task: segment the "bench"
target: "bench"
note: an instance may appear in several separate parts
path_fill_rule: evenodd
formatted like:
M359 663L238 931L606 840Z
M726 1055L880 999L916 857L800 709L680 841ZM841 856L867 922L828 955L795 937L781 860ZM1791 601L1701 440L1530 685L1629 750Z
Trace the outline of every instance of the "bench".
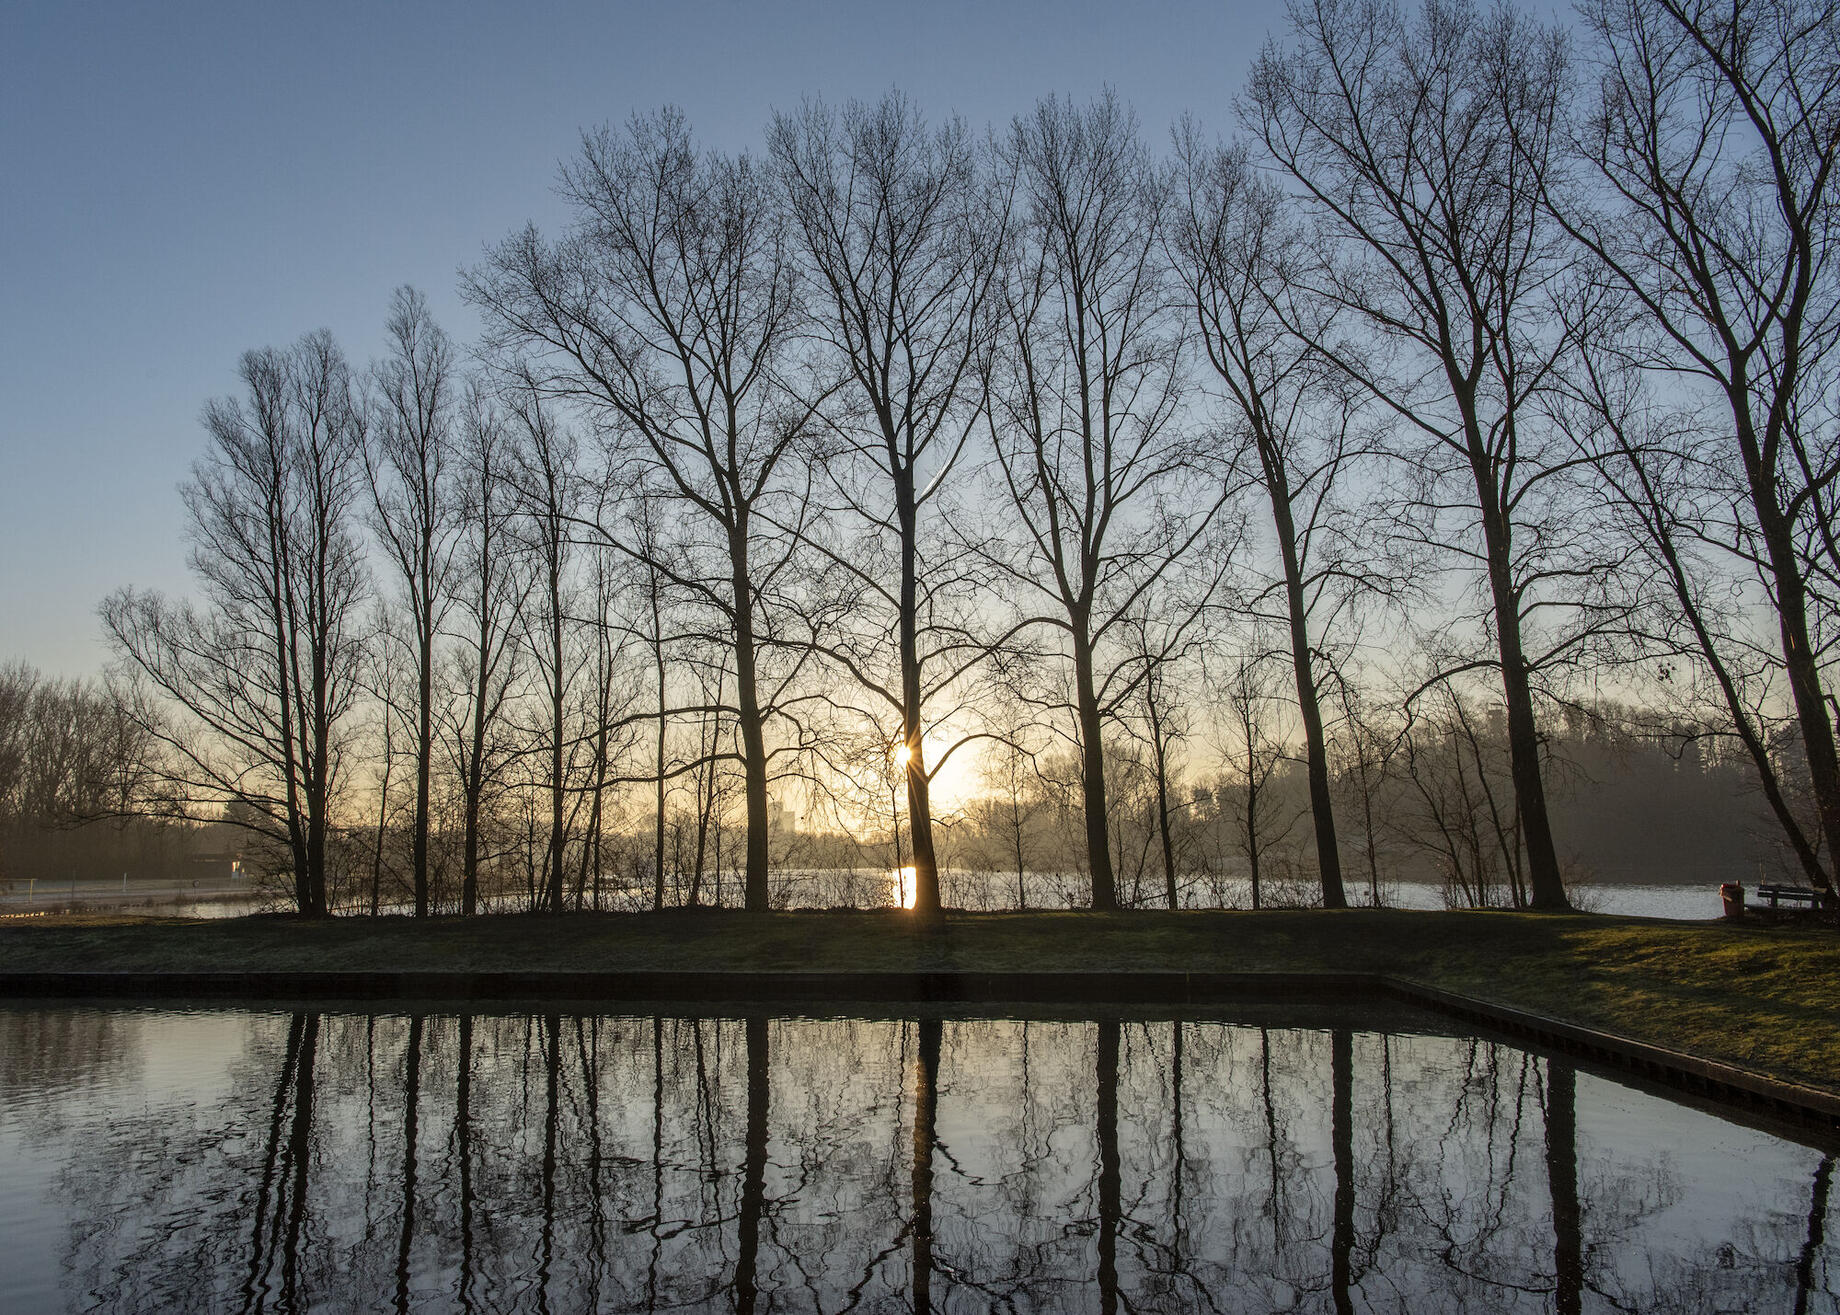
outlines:
M1771 909L1778 909L1783 901L1795 906L1805 905L1812 909L1820 907L1827 893L1810 887L1775 884L1759 884L1756 889L1759 899L1767 902Z

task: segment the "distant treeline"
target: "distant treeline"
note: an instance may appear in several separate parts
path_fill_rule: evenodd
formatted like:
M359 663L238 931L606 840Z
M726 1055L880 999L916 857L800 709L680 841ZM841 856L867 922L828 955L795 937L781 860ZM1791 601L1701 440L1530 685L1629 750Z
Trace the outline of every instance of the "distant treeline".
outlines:
M256 830L138 815L150 802L145 739L108 686L46 678L20 663L0 668L0 881L195 877L241 859L258 871L284 872L286 856ZM1548 744L1556 832L1574 880L1711 882L1747 876L1769 858L1773 824L1746 759L1717 739L1701 742L1678 728L1656 733L1648 716L1612 707L1560 719ZM1452 902L1506 904L1525 899L1525 878L1508 863L1512 840L1497 834L1489 802L1511 795L1500 714L1493 709L1468 728L1458 719L1415 729L1381 762L1338 761L1333 783L1353 855L1350 898L1386 901L1399 880L1445 882ZM1311 902L1315 897L1307 780L1299 762L1279 756L1253 789L1244 776L1222 771L1172 781L1169 814L1177 900L1182 905ZM1025 764L1005 782L999 759L988 763L981 793L942 821L939 856L943 870L978 874L979 901L1016 907L1067 902L1085 887L1076 758L1064 753ZM892 895L887 875L912 857L888 816L845 832L774 806L769 817L772 902L882 903ZM666 811L665 904L736 904L742 895L733 798L705 807L685 796ZM1121 903L1129 907L1166 906L1167 888L1153 768L1127 744L1109 762ZM401 907L414 899L406 863L412 841L399 814L379 832L361 824L335 830L331 904L340 908ZM569 885L571 907L630 909L650 902L656 855L652 836L630 809L602 835L602 868ZM431 834L431 908L457 909L462 836L443 809ZM532 907L537 864L498 851L484 894L492 909ZM503 842L512 819L499 816L491 830Z
M148 774L147 739L129 712L107 687L80 680L47 678L22 663L0 666L0 882L86 880L127 875L135 879L197 877L202 865L240 843L240 834L217 827L142 815L153 800L154 781Z
M462 282L486 329L468 350L449 342L413 289L396 293L383 359L355 370L326 331L243 356L240 392L206 407L207 448L184 487L196 599L123 591L103 604L123 706L144 740L137 805L173 817L227 816L257 837L303 912L403 897L418 912L503 900L560 911L615 885L663 904L706 901L730 871L748 908L771 905L776 833L847 835L912 869L916 915L938 910L942 864L1075 873L1092 907L1179 900L1210 872L1338 907L1393 872L1435 875L1459 898L1564 908L1568 876L1767 864L1826 887L1840 843L1840 765L1828 688L1840 574L1837 217L1840 18L1801 0L1730 5L1592 0L1569 29L1508 6L1322 0L1254 61L1230 141L1183 121L1159 152L1118 99L1050 100L985 135L901 99L776 114L758 155L703 151L672 109L587 134L558 177L567 227L506 236Z

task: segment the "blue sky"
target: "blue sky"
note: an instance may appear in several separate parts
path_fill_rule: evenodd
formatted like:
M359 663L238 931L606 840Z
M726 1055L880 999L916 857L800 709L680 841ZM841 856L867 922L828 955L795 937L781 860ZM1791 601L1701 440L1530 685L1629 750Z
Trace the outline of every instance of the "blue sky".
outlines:
M531 219L553 229L560 217L550 183L582 129L670 102L683 107L703 143L722 149L758 149L769 113L814 95L835 102L901 88L935 118L955 110L977 127L1003 123L1050 91L1086 99L1108 84L1133 105L1153 142L1186 110L1223 131L1248 62L1283 19L1279 4L801 4L704 2L606 5L14 3L0 22L0 662L20 657L56 674L94 674L106 660L94 607L121 584L187 589L178 487L204 442L197 417L207 398L234 391L237 355L327 326L359 365L376 353L392 288L406 282L423 288L452 334L468 340L476 325L455 294L456 275L491 241Z

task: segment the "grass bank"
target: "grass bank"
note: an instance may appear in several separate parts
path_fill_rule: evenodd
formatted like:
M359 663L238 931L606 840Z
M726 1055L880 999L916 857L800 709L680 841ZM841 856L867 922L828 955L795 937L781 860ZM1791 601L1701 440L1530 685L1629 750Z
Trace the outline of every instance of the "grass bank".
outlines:
M1378 972L1684 1052L1795 1083L1840 1094L1840 934L1790 926L1681 923L1607 916L1377 910L1307 911L949 914L934 934L916 934L910 916L895 912L689 913L306 921L276 916L211 921L82 915L0 923L0 973L105 972L725 971L1256 972Z

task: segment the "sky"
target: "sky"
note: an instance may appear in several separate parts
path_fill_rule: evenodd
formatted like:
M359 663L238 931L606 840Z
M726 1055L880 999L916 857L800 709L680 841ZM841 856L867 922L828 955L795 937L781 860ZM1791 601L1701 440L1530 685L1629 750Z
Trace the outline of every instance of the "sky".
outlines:
M198 416L209 398L235 393L238 355L328 327L360 366L378 353L392 289L420 286L451 335L470 341L478 322L456 294L457 277L493 241L530 221L553 231L563 219L552 181L584 130L666 104L681 106L705 146L759 152L770 113L818 96L835 104L900 88L934 120L956 111L977 129L1003 125L1049 92L1087 100L1108 85L1135 108L1153 145L1185 111L1224 133L1249 60L1284 21L1279 3L745 3L553 4L97 4L12 0L0 22L0 660L24 660L53 675L96 675L108 660L95 607L121 585L188 591L180 486L205 440Z

